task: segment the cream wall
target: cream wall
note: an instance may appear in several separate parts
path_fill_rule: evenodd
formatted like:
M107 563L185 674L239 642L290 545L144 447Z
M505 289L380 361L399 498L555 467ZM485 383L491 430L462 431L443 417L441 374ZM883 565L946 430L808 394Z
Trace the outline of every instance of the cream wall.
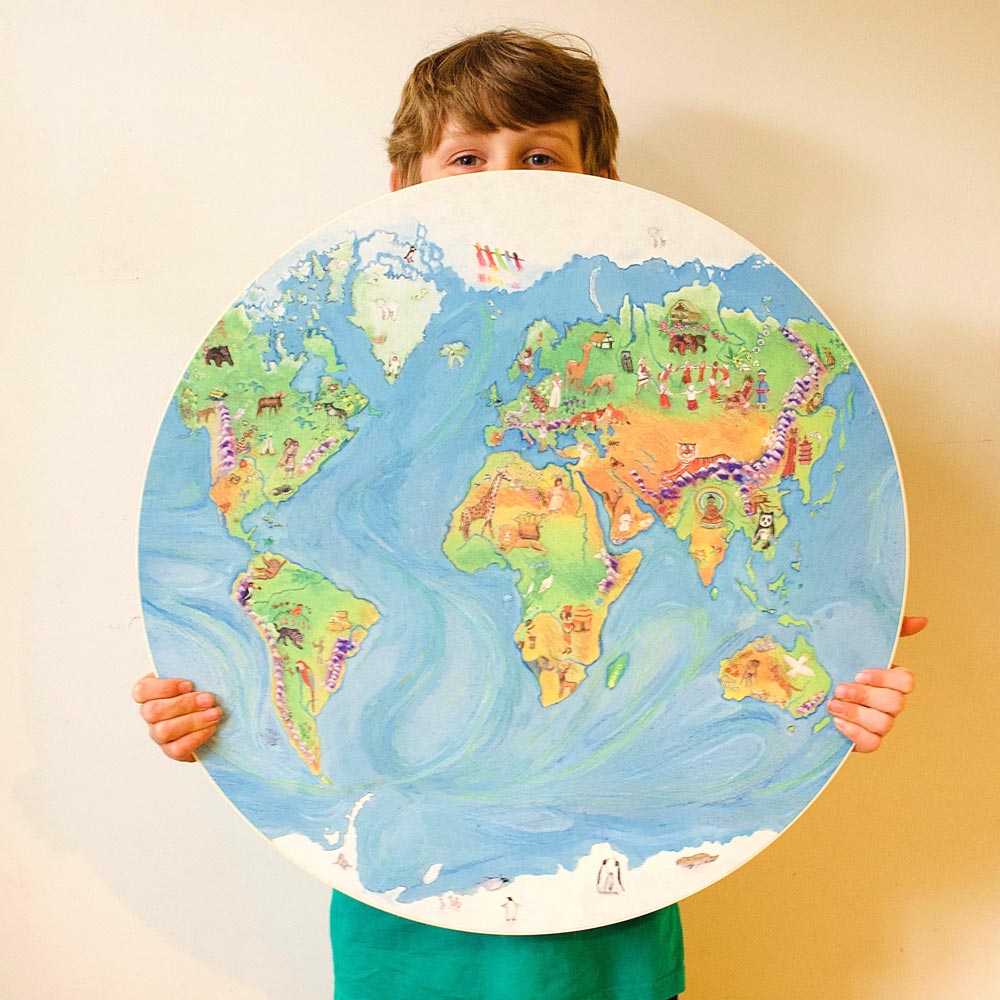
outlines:
M219 311L263 266L321 222L385 190L382 144L401 81L417 58L466 31L527 18L576 31L595 43L623 128L620 171L627 180L686 200L757 243L812 293L851 343L885 408L906 477L912 536L911 610L932 616L928 632L906 642L898 657L919 675L919 690L887 747L874 758L854 758L804 817L758 860L685 904L691 999L995 997L1000 995L1000 869L994 655L989 651L998 611L998 317L1000 173L999 9L994 2L822 3L737 2L589 4L559 0L490 5L490 20L472 20L458 1L336 3L213 2L0 3L3 352L5 606L3 700L9 747L1 762L0 994L18 998L312 998L330 995L324 889L279 857L230 810L198 769L169 764L145 739L127 688L148 666L134 572L135 520L146 459L159 418L187 358Z

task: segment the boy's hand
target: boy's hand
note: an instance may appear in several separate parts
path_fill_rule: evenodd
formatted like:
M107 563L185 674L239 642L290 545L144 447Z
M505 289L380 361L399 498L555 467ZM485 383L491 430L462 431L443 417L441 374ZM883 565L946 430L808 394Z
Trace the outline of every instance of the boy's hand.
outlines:
M910 670L894 665L891 669L863 670L856 677L854 683L841 684L836 687L833 700L827 706L839 731L854 743L854 751L868 753L877 750L892 727L896 718L905 707L906 697L914 688L914 679ZM927 625L927 619L922 617L904 617L900 631L901 637L917 634Z
M195 760L194 752L215 733L222 711L215 703L215 696L208 692L196 692L191 681L177 678L158 678L151 673L140 679L131 690L134 700L141 705L140 713L149 726L149 735L168 757L178 761L191 762Z

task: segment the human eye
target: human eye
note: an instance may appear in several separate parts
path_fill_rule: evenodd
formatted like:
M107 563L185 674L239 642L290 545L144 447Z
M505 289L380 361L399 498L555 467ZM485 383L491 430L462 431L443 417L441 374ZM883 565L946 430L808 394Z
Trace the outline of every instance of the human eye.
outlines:
M552 155L547 153L532 153L526 158L528 166L539 168L554 166L556 161Z
M464 153L456 155L450 160L451 165L467 169L477 167L480 163L480 159L475 153Z

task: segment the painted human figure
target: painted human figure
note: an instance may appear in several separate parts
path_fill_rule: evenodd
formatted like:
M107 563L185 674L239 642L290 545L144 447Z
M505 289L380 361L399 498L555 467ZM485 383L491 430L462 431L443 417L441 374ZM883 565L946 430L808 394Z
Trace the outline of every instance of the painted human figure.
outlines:
M750 403L750 399L753 387L753 377L748 374L744 376L743 382L739 390L734 394L733 398L744 407L746 412L749 412Z
M518 357L518 366L520 373L528 377L533 373L533 359L534 353L531 347L525 347Z
M573 621L573 611L572 606L568 605L563 607L559 614L561 626L563 641L562 655L568 655L572 653L572 640L575 629Z
M289 438L284 441L283 452L278 463L278 468L284 469L286 478L291 477L294 473L297 453L299 446L299 442L293 438Z
M688 411L693 411L698 409L697 395L701 394L705 390L696 389L693 385L689 385L685 391L687 400L686 404Z
M638 360L636 371L637 377L636 396L646 387L649 382L651 373L644 357Z
M717 386L717 378L714 373L709 376L708 382L709 396L710 401L717 401L719 398Z
M700 383L704 381L705 372L707 367L707 362L703 361L698 365L698 377L697 381Z
M568 492L563 483L562 477L557 477L552 489L549 502L547 509L548 513L559 513L564 505Z
M683 384L688 385L692 382L692 367L690 361L686 361L682 373L681 380Z
M796 464L796 460L798 449L798 428L793 425L787 436L785 458L781 474L781 479L794 475Z
M755 388L756 396L757 407L763 410L766 406L770 392L770 387L766 380L766 370L761 368L758 372L758 377Z
M669 385L670 366L661 372L658 377L659 401L661 408L668 409L671 407Z
M561 390L562 382L560 374L556 373L553 377L552 385L549 398L549 405L550 409L555 410L559 408L561 404Z
M714 528L721 527L723 522L721 509L714 494L709 494L706 500L702 513L701 526L707 528Z

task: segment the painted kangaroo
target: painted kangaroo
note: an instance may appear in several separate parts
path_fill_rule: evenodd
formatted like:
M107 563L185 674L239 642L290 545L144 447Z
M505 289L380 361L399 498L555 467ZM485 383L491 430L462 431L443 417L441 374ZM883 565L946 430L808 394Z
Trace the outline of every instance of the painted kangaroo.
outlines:
M506 468L500 468L494 476L487 493L476 503L466 507L461 511L460 520L460 528L463 538L468 540L470 532L470 527L473 521L483 519L483 530L488 529L493 538L492 518L495 510L499 489L504 481L513 481Z

